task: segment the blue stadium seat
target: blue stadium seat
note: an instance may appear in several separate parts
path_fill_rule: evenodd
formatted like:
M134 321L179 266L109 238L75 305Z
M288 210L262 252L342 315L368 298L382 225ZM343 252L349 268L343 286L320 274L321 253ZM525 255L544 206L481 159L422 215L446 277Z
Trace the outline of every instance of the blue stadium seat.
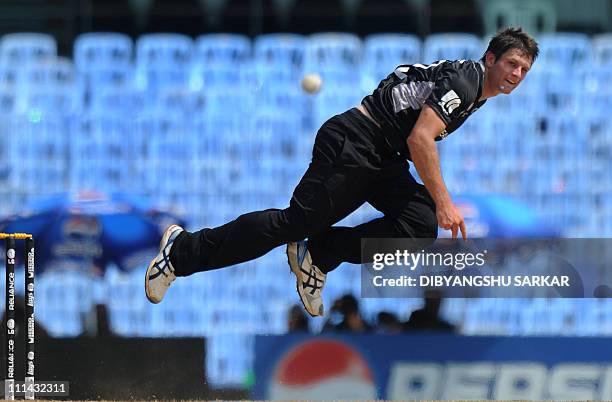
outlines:
M109 192L134 190L134 156L139 150L134 142L128 121L124 116L107 114L87 115L80 117L70 137L70 153L72 161L70 165L70 184L73 189L95 189Z
M425 40L423 46L424 64L428 64L440 60L479 60L486 49L481 40L476 35L460 33L441 33L439 34L431 34Z
M367 93L361 90L360 86L346 86L330 87L326 86L315 98L313 107L314 127L319 127L328 119L335 115L345 111L360 104L362 99Z
M84 108L93 114L105 113L118 114L122 114L128 117L133 118L147 112L149 108L155 108L158 104L158 98L147 100L147 95L146 91L134 88L116 87L110 86L105 88L100 88L96 90L88 100L84 100Z
M251 84L251 88L254 88L258 92L264 94L271 89L284 88L291 90L298 90L304 92L300 86L302 77L302 70L293 70L288 66L284 66L281 64L263 64L255 62L253 66L252 74L250 79L254 80Z
M254 58L258 65L263 66L278 66L289 70L297 76L301 73L303 67L307 43L307 39L304 36L295 34L267 34L257 36L254 43Z
M270 81L262 90L258 97L259 103L263 109L273 110L293 115L301 122L305 115L307 97L303 90L294 86L288 86L285 84L280 84L274 81Z
M201 115L206 111L207 96L205 91L196 91L186 88L168 88L160 93L154 106L156 113L164 113L176 116L184 119L188 122L194 116Z
M194 62L205 65L208 64L216 64L229 63L236 66L248 61L252 55L251 42L249 38L245 36L236 34L208 34L197 37L195 47Z
M193 166L196 150L195 145L197 139L190 129L185 120L169 115L164 116L154 115L141 122L138 131L142 139L140 143L146 145L146 156L144 160L145 181L149 190L153 193L157 193L157 189L163 188L165 193L172 195L186 193L194 188L193 183Z
M421 58L421 42L419 38L413 35L405 34L376 34L366 37L364 43L364 62L369 64L380 63L387 63L391 65L408 64L419 62Z
M598 64L602 66L610 66L612 63L612 34L608 33L604 34L595 35L592 40L593 55L594 61Z
M41 112L66 114L77 112L80 108L80 104L77 89L74 67L70 60L62 58L27 65L18 76L15 88L17 92L16 113L26 113L36 110Z
M55 40L51 35L39 33L15 33L3 35L0 44L0 64L17 68L21 68L26 65L32 63L36 63L47 60L54 59L57 55L57 44Z
M210 62L212 63L195 64L191 72L190 83L191 90L214 90L231 88L235 88L242 91L255 90L257 87L256 79L257 75L252 66L247 62L243 62L238 68L236 64L221 62Z
M573 115L577 115L579 104L578 106L579 97L575 95L581 92L579 85L579 77L578 72L571 69L567 71L560 66L554 68L551 66L544 72L540 66L536 73L540 75L544 96L542 104L542 114L548 115L552 113L564 113Z
M88 106L95 102L94 98L101 92L109 88L118 88L127 89L133 86L134 82L133 51L133 44L131 39L126 35L118 33L88 33L77 36L74 47L74 60L78 76L82 84L83 95Z
M580 89L580 99L581 111L588 119L596 120L601 117L607 117L607 112L612 106L612 72L610 68L598 64L594 66L591 65L576 72L575 76L578 81L577 87Z
M67 138L69 130L69 121L51 116L42 117L36 113L32 113L26 116L12 116L4 122L11 132L20 134L11 136L9 143L9 179L10 187L13 191L37 195L61 192L67 190L68 184L67 168L69 157Z
M300 125L299 116L291 113L281 114L274 113L275 109L266 109L262 108L254 117L254 128L253 135L247 138L252 142L245 142L245 148L250 148L246 152L255 154L267 159L291 162L296 158L297 151L295 137L300 135L301 130Z
M399 64L409 64L421 62L421 42L419 38L413 35L405 34L374 34L369 36L364 40L363 59L363 74L365 74L363 86L365 90L372 90L378 83L395 69Z
M64 58L57 58L53 59L29 64L23 67L22 73L19 74L15 83L21 88L28 90L44 87L56 87L64 85L75 84L75 72L74 65L70 59Z
M13 87L17 85L19 70L11 66L4 64L0 64L0 86L5 87Z
M591 62L591 47L590 40L586 34L572 33L553 33L549 34L544 34L537 39L541 50L537 62L538 63L542 62L548 65L557 65L568 71L573 68L577 68L584 64Z
M125 34L108 32L91 33L81 34L76 38L74 46L74 60L75 64L79 70L83 69L87 70L102 67L111 68L119 66L126 66L131 65L133 58L133 44L131 38Z
M0 115L5 115L13 113L16 109L16 92L14 88L10 86L6 85L0 85Z
M254 97L254 93L244 91L239 88L215 88L217 89L205 90L206 95L204 108L206 113L216 115L220 117L225 116L223 121L228 121L232 123L237 119L242 125L246 124L248 119L243 116L237 116L241 114L249 114L253 112L257 101ZM235 113L228 115L227 110L231 110Z
M353 85L356 78L356 72L362 61L362 41L355 35L347 33L321 33L309 36L308 40L304 71L306 73L319 73L324 80L326 86L332 86Z
M257 79L264 91L271 86L282 86L294 88L298 88L304 69L305 55L306 51L307 39L301 35L291 34L267 34L258 36L255 40L254 45L254 67L257 73Z
M185 87L189 86L190 71L193 53L193 42L191 38L181 34L160 33L156 34L146 34L139 37L136 43L136 88L147 90L152 96L156 96L159 91L171 87Z
M248 83L247 73L252 69L246 68L246 64L250 62L252 52L250 39L244 36L236 34L206 34L198 37L195 44L191 82L192 89L211 88L220 88L230 86L242 86Z

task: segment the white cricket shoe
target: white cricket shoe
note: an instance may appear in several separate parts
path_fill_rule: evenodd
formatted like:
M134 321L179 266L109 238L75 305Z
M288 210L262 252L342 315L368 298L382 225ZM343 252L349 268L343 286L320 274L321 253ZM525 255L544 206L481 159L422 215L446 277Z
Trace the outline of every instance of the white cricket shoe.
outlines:
M296 276L296 288L302 302L307 312L312 316L321 316L325 313L321 293L325 283L326 275L319 268L312 264L312 259L307 247L307 241L300 241L298 242L290 242L287 246L287 251L288 260L291 270Z
M176 238L183 230L180 226L172 224L165 231L160 242L160 251L150 263L146 272L145 279L145 292L147 297L150 302L155 304L160 303L171 284L176 278L170 259L169 254L173 243Z

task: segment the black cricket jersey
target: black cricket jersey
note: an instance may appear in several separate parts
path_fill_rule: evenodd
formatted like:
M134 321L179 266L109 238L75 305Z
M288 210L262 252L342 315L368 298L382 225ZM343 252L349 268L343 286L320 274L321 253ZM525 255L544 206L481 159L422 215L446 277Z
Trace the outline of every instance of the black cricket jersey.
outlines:
M406 140L413 128L424 104L430 106L446 124L446 129L436 138L438 142L460 127L467 118L487 101L480 101L484 82L484 65L478 61L466 60L447 61L441 60L429 65L418 64L398 66L387 78L383 79L373 93L362 100L363 105L374 119L381 125L387 141L396 152L410 159Z

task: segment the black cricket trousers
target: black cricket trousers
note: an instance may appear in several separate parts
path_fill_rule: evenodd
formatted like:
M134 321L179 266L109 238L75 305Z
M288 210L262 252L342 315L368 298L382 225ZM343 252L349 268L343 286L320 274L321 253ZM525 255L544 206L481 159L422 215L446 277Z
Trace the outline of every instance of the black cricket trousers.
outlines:
M361 263L361 238L402 237L435 239L437 235L437 222L434 203L425 187L415 181L409 171L408 161L397 155L386 143L381 128L355 108L331 118L319 129L314 143L312 160L306 172L295 189L287 209L270 209L245 214L230 222L215 228L206 228L194 233L184 232L178 236L171 250L170 257L177 276L186 276L196 272L211 270L233 265L260 257L278 246L308 238L308 247L315 265L325 272L333 270L342 262ZM354 227L332 226L366 202L382 212L384 216Z

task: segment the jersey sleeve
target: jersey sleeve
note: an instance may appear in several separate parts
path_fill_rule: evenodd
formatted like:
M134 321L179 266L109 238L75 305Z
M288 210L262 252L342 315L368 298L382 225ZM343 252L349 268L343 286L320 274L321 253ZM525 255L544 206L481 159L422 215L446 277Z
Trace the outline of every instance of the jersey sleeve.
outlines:
M434 109L447 126L455 118L457 118L469 109L476 100L476 95L478 91L478 77L473 75L466 74L455 69L451 69L440 75L436 81L434 88L425 103Z

